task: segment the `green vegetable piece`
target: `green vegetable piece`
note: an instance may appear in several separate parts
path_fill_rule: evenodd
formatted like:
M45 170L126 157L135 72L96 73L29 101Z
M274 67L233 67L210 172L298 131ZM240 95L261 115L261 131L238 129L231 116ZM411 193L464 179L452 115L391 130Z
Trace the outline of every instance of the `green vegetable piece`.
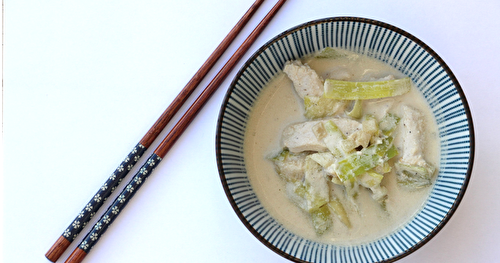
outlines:
M345 139L345 137L341 130L338 127L332 120L329 120L323 123L323 124L327 135L325 136L323 140L326 146L335 157L339 158L344 156L344 152L342 148L342 143Z
M361 176L360 176L359 180L361 185L367 188L371 188L376 186L381 184L380 183L382 182L383 176L382 174L377 173L373 171L368 171Z
M324 126L326 131L329 135L333 135L338 136L342 139L344 139L344 135L343 134L336 124L331 120L327 120L329 121L324 122Z
M270 160L273 161L275 170L283 179L290 182L294 182L302 180L304 177L304 173L303 169L305 161L306 155L305 153L295 154L287 150L283 150Z
M362 100L355 100L353 107L351 110L352 111L347 112L347 115L351 117L356 119L360 119L362 116L362 108L363 110L362 104Z
M304 115L309 119L315 119L322 118L330 116L333 116L347 105L346 101L338 100L322 97L304 96L304 105L305 111Z
M295 186L295 191L294 189L295 194L296 194L300 197L304 198L304 200L307 196L307 192L308 192L305 185L301 183L296 183ZM305 210L307 210L306 208Z
M343 205L342 204L337 198L331 198L331 200L328 204L328 205L333 212L339 219L343 224L349 228L353 227L352 226Z
M304 184L306 192L304 196L307 202L307 206L309 211L311 211L320 207L327 203L329 200L329 185L322 167L310 158L306 158L305 167L305 171Z
M332 221L331 214L330 210L327 205L324 205L310 212L310 214L312 222L315 232L319 235L321 235L329 229L332 225Z
M388 173L392 170L392 166L387 162L385 162L380 165L374 168L373 170L378 173L383 174ZM392 147L391 148L388 152L391 151ZM390 159L388 153L388 158Z
M308 157L310 158L320 165L324 168L326 168L332 165L335 161L335 157L332 153L328 152L324 152L322 153L318 153L310 154Z
M389 149L391 149L392 145L393 137L387 137L378 144L374 144L366 148L363 148L361 151L352 153L348 155L343 159L339 161L337 166L335 170L340 180L344 182L350 180L354 180L358 175L362 174L371 169L379 165L388 160L386 154Z
M385 161L379 165L373 168L373 172L378 173L384 175L382 174L388 173L392 170L392 166L388 161L389 160L397 156L399 153L397 149L393 144L386 153L386 159L387 161Z
M409 188L417 189L422 188L428 186L432 184L432 178L436 170L434 167L426 163L422 166L405 164L400 162L395 162L396 173L397 177L396 177L398 184L405 186Z
M387 152L386 155L387 159L391 159L396 156L397 156L399 152L398 152L397 148L393 145L392 146Z
M386 206L385 202L387 198L387 190L384 186L380 186L384 176L372 170L370 170L365 173L359 177L360 184L365 187L370 189L372 192L372 198L380 204L385 211Z
M376 119L373 115L369 114L367 114L363 116L362 125L362 130L373 135L377 135L379 131L379 126Z
M305 197L307 191L304 186L302 182L287 182L286 185L286 193L289 200L291 201L300 208L305 211L308 211L307 204Z
M367 82L353 82L330 79L325 79L324 90L324 97L339 100L361 100L391 97L405 94L411 90L411 79L407 77L402 79Z
M399 124L400 119L401 118L391 113L387 113L382 119L379 124L380 129L385 136L390 136L394 131L397 127L398 122Z
M315 56L315 58L324 59L333 59L343 57L346 55L342 53L333 48L329 47L326 47Z
M353 211L359 212L359 208L357 203L356 200L359 194L359 182L353 178L352 179L344 181L343 182L344 189L346 198L350 203L352 208L355 210Z
M314 187L304 182L288 182L286 191L289 199L300 208L305 211L309 213L319 208L329 202L329 197L324 195L320 191L315 191Z

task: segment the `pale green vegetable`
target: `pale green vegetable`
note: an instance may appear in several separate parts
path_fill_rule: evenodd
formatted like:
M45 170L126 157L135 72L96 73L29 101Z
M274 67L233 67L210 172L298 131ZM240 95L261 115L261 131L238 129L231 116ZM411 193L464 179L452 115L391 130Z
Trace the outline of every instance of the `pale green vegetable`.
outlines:
M381 204L385 211L385 201L387 198L387 189L381 185L384 176L372 170L370 170L360 176L359 177L360 184L365 187L370 189L372 192L372 198L376 201Z
M307 185L303 182L297 182L293 183L289 182L287 185L287 193L290 199L299 207L305 211L309 213L317 209L327 203L330 200L318 194L311 190L311 186Z
M333 59L343 57L345 57L345 54L342 53L333 48L329 47L326 47L315 56L315 58L324 59Z
M328 181L322 167L311 158L307 157L305 163L305 168L304 185L306 192L304 196L307 202L308 210L311 211L320 207L327 203L329 200L329 190Z
M310 212L311 220L316 234L321 235L329 229L332 225L332 221L331 214L330 210L327 205L324 205Z
M342 132L332 120L329 120L323 123L324 129L326 131L326 135L323 139L324 142L326 146L335 157L339 158L344 156L345 152L342 148L342 142L343 142L345 138Z
M342 182L344 187L346 199L350 202L351 206L354 210L354 211L359 212L359 209L356 200L358 196L359 192L359 182L354 178Z
M370 143L374 137L374 136L378 136L379 132L377 121L373 115L366 114L368 115L363 116L362 125L362 129L352 133L349 137L342 142L342 147L344 151L348 153L355 149L356 149L360 146L365 149Z
M304 115L309 119L315 119L322 118L335 115L341 110L345 108L348 102L342 100L338 100L322 97L304 96L304 105L305 111Z
M320 165L324 168L328 167L334 164L335 160L335 156L330 152L325 152L321 153L317 153L311 154L307 157L310 158Z
M432 184L432 179L436 170L432 165L426 163L422 166L405 164L400 162L396 162L395 165L397 177L396 177L398 184L402 185L407 187L416 189L428 186Z
M388 150L392 148L393 137L388 137L384 139L378 144L375 144L361 150L361 151L352 153L347 156L343 159L339 161L335 170L340 180L344 182L349 180L354 179L359 175L364 173L369 170L379 165L388 160L386 154Z
M390 162L385 162L380 165L376 166L373 170L378 173L383 174L388 173L392 170L392 166L388 163ZM394 145L393 147L395 148Z
M390 149L389 147L389 151L388 149L386 153L387 160L391 159L396 156L397 156L399 152L398 151L397 149L393 144Z
M376 119L373 115L369 114L367 114L363 116L362 125L362 130L366 132L376 136L379 132L379 126Z
M379 124L379 127L382 132L385 136L390 136L394 131L397 127L398 122L399 124L400 119L399 117L393 114L389 113L387 113L382 119Z
M289 199L291 201L300 208L305 211L308 211L307 204L307 202L305 198L306 190L303 184L303 182L287 182L286 185L286 192L287 196Z
M379 81L365 82L357 82L343 81L331 79L326 79L324 85L324 97L339 100L361 100L382 98L402 95L410 91L411 87L411 79L407 77L400 79Z
M333 212L339 219L341 222L349 228L353 227L352 226L343 205L342 204L336 197L332 198L331 197L331 201L328 204L328 205Z
M360 175L359 181L361 185L367 188L371 188L376 186L381 184L380 183L382 182L383 176L382 174L377 173L373 171L368 171L361 176Z
M386 153L385 157L386 157L384 162L373 168L373 172L384 175L382 174L388 173L392 170L392 166L390 165L388 161L398 155L399 153L397 149L393 144L392 146Z
M305 161L307 154L305 153L294 154L287 150L283 150L270 160L273 160L274 167L277 173L285 180L290 182L294 182L302 180L304 176L304 169Z
M347 112L347 115L351 117L356 119L360 119L362 116L362 108L363 110L362 104L362 100L355 100L353 107L351 110L352 111Z
M368 146L371 140L372 136L372 134L364 131L365 130L358 130L350 135L350 136L341 143L341 146L344 152L349 153L355 150L355 149L359 150L358 147L360 147L364 148Z
M317 153L311 154L307 157L310 158L320 165L326 173L330 176L331 176L331 182L332 182L339 185L343 185L343 184L338 178L335 172L334 167L337 160L337 158L330 152L324 152L320 153Z

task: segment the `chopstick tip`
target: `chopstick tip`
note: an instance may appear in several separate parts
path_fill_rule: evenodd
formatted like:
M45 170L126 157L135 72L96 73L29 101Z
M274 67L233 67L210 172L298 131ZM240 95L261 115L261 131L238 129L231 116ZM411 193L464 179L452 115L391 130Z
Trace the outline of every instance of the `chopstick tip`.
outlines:
M66 263L78 263L82 262L85 257L86 257L87 253L83 250L79 248L76 248L68 258L65 262Z
M64 252L69 246L71 242L61 235L58 239L52 246L45 255L45 256L48 260L52 262L56 262Z

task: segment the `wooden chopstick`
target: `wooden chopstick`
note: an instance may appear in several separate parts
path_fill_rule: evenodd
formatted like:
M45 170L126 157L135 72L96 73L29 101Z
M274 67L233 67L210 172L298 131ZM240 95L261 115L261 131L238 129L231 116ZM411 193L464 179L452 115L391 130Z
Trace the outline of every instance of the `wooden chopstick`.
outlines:
M148 131L104 184L62 234L45 255L52 262L56 262L79 233L83 230L83 226L87 224L109 196L127 174L174 116L210 70L215 64L260 6L264 0L256 0L252 6L247 11L200 68Z
M74 251L65 262L68 263L78 263L82 261L99 239L105 232L111 223L113 222L129 201L135 194L142 184L150 175L191 122L199 111L221 84L237 63L250 47L259 35L286 1L287 0L280 0L257 26L243 43L209 84L163 140L146 162L127 185L117 198Z

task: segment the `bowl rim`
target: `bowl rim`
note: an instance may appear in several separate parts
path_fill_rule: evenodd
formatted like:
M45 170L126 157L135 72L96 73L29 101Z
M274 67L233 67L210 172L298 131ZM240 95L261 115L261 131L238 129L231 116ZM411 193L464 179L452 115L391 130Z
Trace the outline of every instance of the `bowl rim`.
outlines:
M299 30L318 24L336 22L353 22L370 24L388 29L406 37L420 46L428 53L432 56L443 69L454 85L462 103L467 120L469 131L470 150L467 168L462 186L455 200L450 208L438 225L412 247L397 255L384 261L385 262L393 262L404 258L423 246L441 231L456 211L464 196L472 174L475 152L475 136L471 111L463 90L457 79L451 70L441 57L431 48L418 38L406 31L393 25L380 21L368 18L351 16L341 16L337 17L329 17L312 20L292 27L273 37L252 54L241 67L233 79L224 97L218 116L216 132L216 156L219 175L225 193L233 209L240 220L251 233L264 245L279 255L292 261L297 262L308 262L291 255L283 251L272 244L257 232L247 220L238 207L231 193L225 177L223 166L221 159L221 131L223 116L228 102L237 82L245 71L256 59L261 54L275 42Z

